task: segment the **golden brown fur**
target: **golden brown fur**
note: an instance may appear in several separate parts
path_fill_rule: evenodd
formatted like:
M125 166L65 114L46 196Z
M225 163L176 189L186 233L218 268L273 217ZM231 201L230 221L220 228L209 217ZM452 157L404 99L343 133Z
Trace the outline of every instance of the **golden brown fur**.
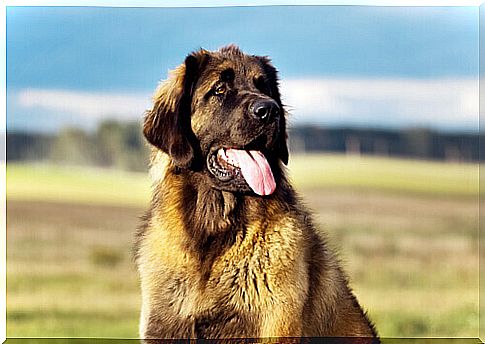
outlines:
M376 333L352 293L337 260L313 225L310 214L304 208L286 178L283 163L286 143L275 141L273 155L279 157L271 162L277 183L276 191L268 196L259 196L251 193L227 190L217 184L206 170L200 156L206 154L204 126L214 120L211 112L200 112L198 91L211 76L206 71L222 61L236 69L248 64L246 57L234 46L220 52L199 52L192 55L198 58L196 77L186 75L194 72L189 60L173 72L170 79L161 85L155 93L153 110L146 114L144 132L153 146L150 171L153 182L153 200L137 238L136 254L143 298L140 325L140 337L145 338L234 338L322 336L376 338ZM277 140L286 140L286 133L277 131L280 135ZM187 119L182 118L184 109L190 112ZM205 63L200 62L201 54L207 55ZM269 92L280 104L279 95ZM278 83L273 79L275 89Z

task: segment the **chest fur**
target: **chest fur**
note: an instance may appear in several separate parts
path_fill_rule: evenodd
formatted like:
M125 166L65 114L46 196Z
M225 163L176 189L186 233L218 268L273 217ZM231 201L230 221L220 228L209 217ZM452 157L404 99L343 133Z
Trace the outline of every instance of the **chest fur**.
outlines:
M308 286L307 270L301 230L292 223L255 223L248 227L244 236L240 235L231 246L215 259L209 270L208 276L203 276L199 267L200 263L198 259L184 249L183 238L171 235L167 235L167 231L156 230L145 240L152 244L145 248L151 253L145 263L145 275L142 271L142 285L144 279L152 302L160 306L172 308L175 313L185 316L190 316L210 309L219 308L223 305L241 312L262 311L278 304L294 303L303 298Z

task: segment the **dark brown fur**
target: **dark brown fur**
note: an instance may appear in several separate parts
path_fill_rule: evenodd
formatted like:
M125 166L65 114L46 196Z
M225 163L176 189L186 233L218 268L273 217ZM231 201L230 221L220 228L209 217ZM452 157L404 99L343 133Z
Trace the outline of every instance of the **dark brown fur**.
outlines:
M305 210L285 176L283 163L287 163L288 153L286 146L285 114L281 113L272 121L262 124L250 117L247 110L256 99L272 99L282 108L275 69L267 58L247 55L231 45L217 52L199 51L190 55L155 92L153 109L145 116L144 134L152 145L151 172L153 180L153 195L152 204L137 235L136 253L143 298L140 332L141 338L236 338L322 336L376 338L376 333L351 291L337 260L313 225L310 214ZM254 145L265 152L278 186L270 196L255 196L242 181L222 182L209 173L205 162L213 147L222 144L237 146ZM227 88L223 97L212 98L211 86L218 81Z

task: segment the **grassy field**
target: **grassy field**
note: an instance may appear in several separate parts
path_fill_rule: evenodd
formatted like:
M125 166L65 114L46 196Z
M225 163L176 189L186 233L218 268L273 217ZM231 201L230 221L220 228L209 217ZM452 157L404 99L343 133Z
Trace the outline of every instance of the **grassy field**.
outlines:
M478 337L478 201L478 165L437 163L390 159L328 155L294 156L289 167L292 179L309 207L314 211L317 223L329 236L331 242L339 252L356 294L369 313L382 337L439 336ZM140 302L137 275L130 253L133 234L149 198L149 184L147 175L105 170L37 165L9 165L7 169L7 336L12 337L136 337Z

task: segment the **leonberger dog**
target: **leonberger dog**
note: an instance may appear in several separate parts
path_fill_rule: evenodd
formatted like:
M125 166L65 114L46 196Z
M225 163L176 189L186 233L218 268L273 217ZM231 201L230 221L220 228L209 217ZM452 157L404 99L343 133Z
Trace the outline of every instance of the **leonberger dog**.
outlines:
M288 156L285 110L281 101L276 70L267 57L244 54L238 47L231 45L214 52L201 49L189 55L155 91L153 108L145 114L143 129L144 136L151 145L150 172L153 182L153 195L150 207L138 232L135 248L137 265L141 279L142 305L140 324L140 338L251 338L274 337L356 337L377 340L374 328L354 296L338 261L313 223L311 215L302 205L285 172Z

